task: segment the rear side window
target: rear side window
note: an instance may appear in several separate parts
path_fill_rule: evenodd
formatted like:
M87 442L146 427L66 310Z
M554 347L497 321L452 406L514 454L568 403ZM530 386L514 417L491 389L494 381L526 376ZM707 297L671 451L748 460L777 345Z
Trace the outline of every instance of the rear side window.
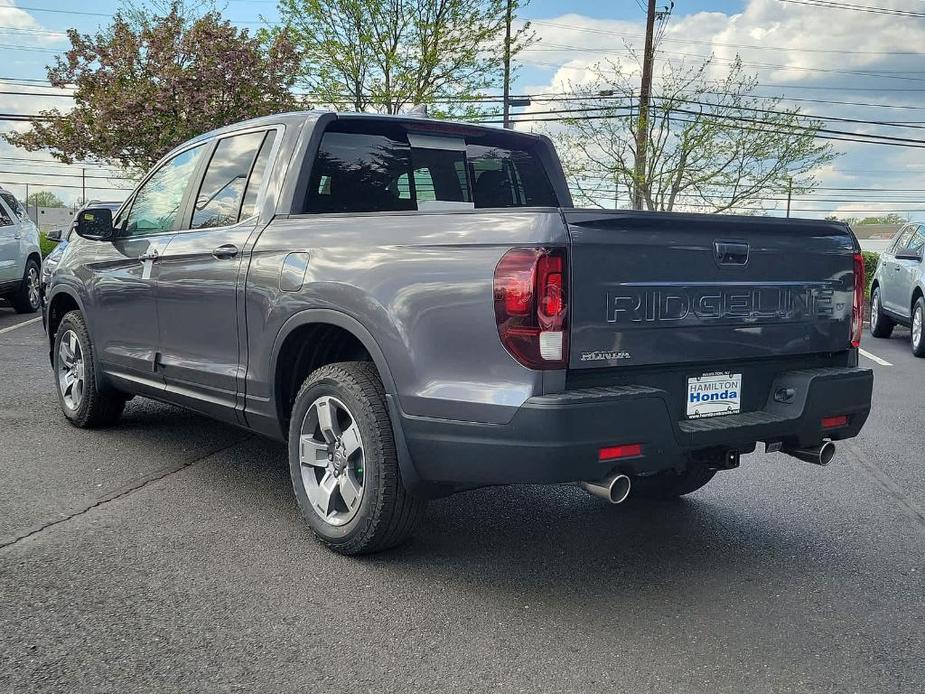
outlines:
M220 140L208 165L195 202L191 225L192 229L219 227L235 225L238 221L247 185L247 181L259 150L266 134L265 130L227 137Z
M275 129L266 134L248 180L241 211L240 218L246 219L256 214L257 197L262 186L276 134Z
M324 133L317 158L314 163L305 208L311 212L367 212L413 210L417 209L410 185L411 157L410 147L407 142L385 134L329 132Z
M526 150L470 144L466 147L473 189L475 208L491 208L547 206L554 207L558 204L554 191L546 175L544 166L534 154Z

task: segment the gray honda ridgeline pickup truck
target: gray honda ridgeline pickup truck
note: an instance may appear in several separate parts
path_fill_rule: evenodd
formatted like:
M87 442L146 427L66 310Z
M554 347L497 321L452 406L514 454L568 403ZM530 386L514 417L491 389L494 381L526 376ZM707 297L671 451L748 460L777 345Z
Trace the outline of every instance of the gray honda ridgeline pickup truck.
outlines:
M629 495L670 498L697 490L763 441L766 448L822 465L834 455L833 441L856 436L869 415L873 373L857 366L862 320L863 266L855 238L845 224L820 221L574 209L555 150L547 138L490 128L409 118L311 112L265 117L216 130L179 146L156 165L115 215L105 207L84 209L49 284L44 310L58 395L65 415L77 427L115 424L128 398L138 395L172 403L286 442L295 497L318 539L343 554L369 552L393 546L410 535L428 498L485 485L575 482L616 504Z

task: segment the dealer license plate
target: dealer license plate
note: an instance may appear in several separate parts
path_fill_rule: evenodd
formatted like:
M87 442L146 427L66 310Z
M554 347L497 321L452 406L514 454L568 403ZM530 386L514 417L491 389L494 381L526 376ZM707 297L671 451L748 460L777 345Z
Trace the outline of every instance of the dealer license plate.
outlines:
M741 395L742 375L728 372L714 372L695 377L688 378L687 406L686 411L687 417L692 419L740 413L741 408Z

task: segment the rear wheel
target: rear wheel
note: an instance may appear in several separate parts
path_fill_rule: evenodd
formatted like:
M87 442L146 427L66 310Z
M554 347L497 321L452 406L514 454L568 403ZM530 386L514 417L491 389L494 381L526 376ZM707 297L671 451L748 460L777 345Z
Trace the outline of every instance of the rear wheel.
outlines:
M703 487L714 477L716 470L706 468L700 465L691 465L679 474L672 470L666 471L652 476L633 478L632 494L647 498L670 499L679 497L693 492Z
M71 311L64 316L56 333L53 351L54 368L59 401L64 414L73 425L82 428L93 428L111 426L117 422L125 406L126 396L115 391L102 391L97 388L96 382L97 364L91 340L81 313L77 311Z
M319 540L335 551L349 555L376 552L396 546L410 537L426 503L408 493L402 481L382 384L374 366L367 362L341 362L319 368L308 377L296 397L291 417L289 436L290 471L295 494L303 516Z
M35 260L30 258L27 262L23 278L20 286L13 298L13 306L17 313L35 313L40 307L40 269L38 264Z
M925 335L922 334L925 329L925 299L919 297L913 308L911 331L911 341L913 354L917 357L925 357Z
M895 324L882 311L880 296L880 287L875 287L871 295L870 316L870 329L872 336L879 338L888 338L892 333Z

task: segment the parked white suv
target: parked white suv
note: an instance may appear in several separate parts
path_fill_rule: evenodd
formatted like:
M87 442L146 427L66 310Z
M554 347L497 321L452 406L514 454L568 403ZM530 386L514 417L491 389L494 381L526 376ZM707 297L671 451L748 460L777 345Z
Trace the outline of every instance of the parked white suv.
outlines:
M40 307L40 281L41 259L38 229L28 216L25 209L12 193L0 187L0 298L9 300L18 313L29 313L37 311Z

